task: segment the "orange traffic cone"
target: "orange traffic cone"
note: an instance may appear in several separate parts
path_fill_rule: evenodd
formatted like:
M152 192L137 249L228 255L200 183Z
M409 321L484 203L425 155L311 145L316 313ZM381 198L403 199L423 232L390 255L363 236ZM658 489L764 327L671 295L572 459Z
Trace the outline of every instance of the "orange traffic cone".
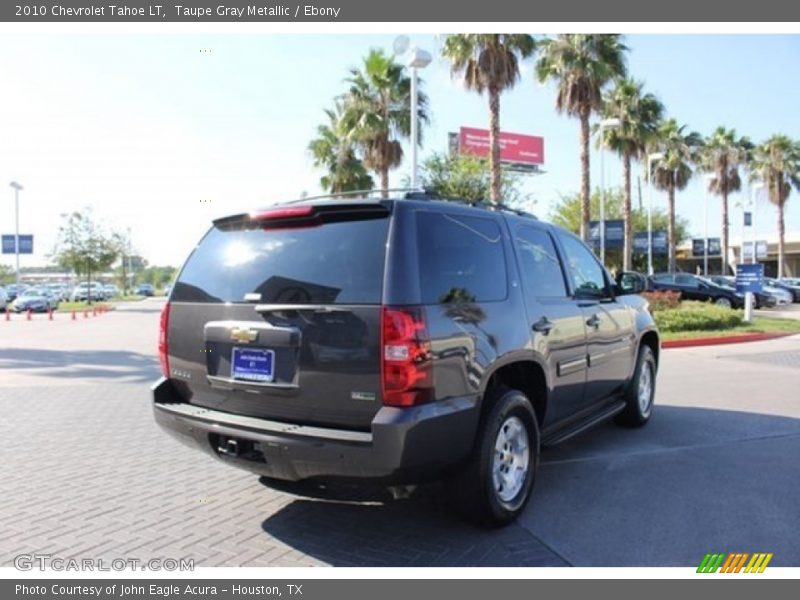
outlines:
M48 318L51 322L53 319L53 310L54 309L50 308L48 310Z
M32 310L29 308L27 311L27 319L25 319L29 321L32 320Z
M10 321L10 310L7 308L6 307L5 314L5 319L6 321Z
M95 317L97 316L97 309L95 306L92 311L92 316Z
M76 311L74 310L72 311L71 312L71 320L75 321L76 319Z
M89 312L87 308L84 312L84 317L85 319L88 318L89 314Z

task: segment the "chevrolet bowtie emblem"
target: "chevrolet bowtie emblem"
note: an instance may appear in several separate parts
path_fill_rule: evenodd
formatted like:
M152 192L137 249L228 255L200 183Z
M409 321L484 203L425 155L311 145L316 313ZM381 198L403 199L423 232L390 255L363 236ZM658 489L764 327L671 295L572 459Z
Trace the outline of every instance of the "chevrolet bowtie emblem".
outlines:
M230 335L231 339L237 342L242 343L248 343L256 341L258 337L258 333L255 329L241 328L237 327L232 329Z

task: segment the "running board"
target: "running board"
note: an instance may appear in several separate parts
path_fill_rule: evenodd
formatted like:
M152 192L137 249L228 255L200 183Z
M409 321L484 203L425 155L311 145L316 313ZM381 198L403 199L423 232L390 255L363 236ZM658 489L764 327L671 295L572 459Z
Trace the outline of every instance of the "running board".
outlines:
M621 412L625 409L626 403L620 400L612 404L604 406L601 410L592 413L585 418L577 422L569 424L552 432L547 434L543 437L542 446L547 447L555 445L564 441L612 417Z

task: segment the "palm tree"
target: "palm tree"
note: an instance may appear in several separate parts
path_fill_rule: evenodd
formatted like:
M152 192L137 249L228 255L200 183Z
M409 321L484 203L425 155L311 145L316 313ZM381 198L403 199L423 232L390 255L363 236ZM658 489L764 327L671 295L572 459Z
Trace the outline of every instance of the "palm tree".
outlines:
M361 161L356 155L354 145L348 137L348 133L345 126L343 108L341 102L336 102L333 109L325 109L328 122L317 127L317 137L310 142L308 148L312 156L314 167L326 169L326 174L321 177L320 182L321 186L325 191L333 194L363 190L368 190L374 188L374 182Z
M657 188L666 191L668 196L668 268L670 273L675 273L676 267L675 194L676 190L683 190L687 185L693 173L691 164L694 158L695 153L702 140L701 136L695 132L686 133L686 125L679 126L675 119L670 119L665 121L659 126L655 144L665 156L652 165L653 172L651 175L653 183Z
M537 76L540 82L554 80L557 85L556 108L558 112L578 117L580 121L581 196L582 204L581 237L588 242L590 213L590 173L589 150L590 134L589 121L591 114L602 109L602 89L608 82L624 76L626 71L624 57L627 47L622 43L620 35L598 34L561 34L556 37L541 41L541 55L537 64Z
M409 138L411 126L411 80L406 74L405 68L379 49L371 49L364 59L360 68L352 68L346 82L350 87L344 96L344 124L349 130L350 136L361 148L364 165L379 175L384 198L388 195L389 170L396 167L401 163L403 155L401 140ZM424 93L418 91L418 117L421 123L428 123L428 100ZM419 138L411 143L420 143L421 129Z
M793 187L800 192L800 144L786 136L781 134L775 134L762 144L756 147L754 152L750 170L752 180L759 180L765 183L769 199L778 209L778 232L779 236L778 255L778 278L782 277L784 273L785 249L785 225L784 214L785 206Z
M726 276L728 269L729 226L728 205L728 195L741 190L741 178L739 172L739 167L747 163L749 154L752 149L752 144L748 138L744 137L738 138L735 129L726 129L720 126L704 141L699 156L699 167L704 171L713 175L708 184L708 191L721 197L722 203L722 237L721 242L722 274Z
M619 127L604 129L604 138L600 142L621 156L623 164L623 208L624 232L623 270L627 271L631 269L632 251L631 160L643 158L647 148L655 138L659 124L662 118L664 108L661 102L651 93L643 93L643 83L630 79L619 79L613 89L605 96L603 114L604 118L617 118L620 122Z
M480 94L488 93L490 116L489 132L490 142L491 202L500 203L501 187L501 170L499 152L499 132L500 94L505 90L512 88L520 77L519 62L533 55L536 45L532 36L525 34L456 34L447 36L442 52L443 56L451 63L451 74L462 76L465 87Z

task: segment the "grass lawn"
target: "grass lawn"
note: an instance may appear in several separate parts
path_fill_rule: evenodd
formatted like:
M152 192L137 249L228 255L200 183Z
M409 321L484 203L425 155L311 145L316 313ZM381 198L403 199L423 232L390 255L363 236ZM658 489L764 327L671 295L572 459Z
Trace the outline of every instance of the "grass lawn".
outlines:
M687 339L707 337L718 337L750 333L800 333L800 319L789 319L766 317L754 317L752 323L745 323L728 329L716 330L703 330L668 332L661 332L662 340L666 341L670 340Z
M93 302L91 305L84 301L62 301L59 305L57 310L61 312L82 311L88 309L99 308L100 305L109 303L99 301Z

